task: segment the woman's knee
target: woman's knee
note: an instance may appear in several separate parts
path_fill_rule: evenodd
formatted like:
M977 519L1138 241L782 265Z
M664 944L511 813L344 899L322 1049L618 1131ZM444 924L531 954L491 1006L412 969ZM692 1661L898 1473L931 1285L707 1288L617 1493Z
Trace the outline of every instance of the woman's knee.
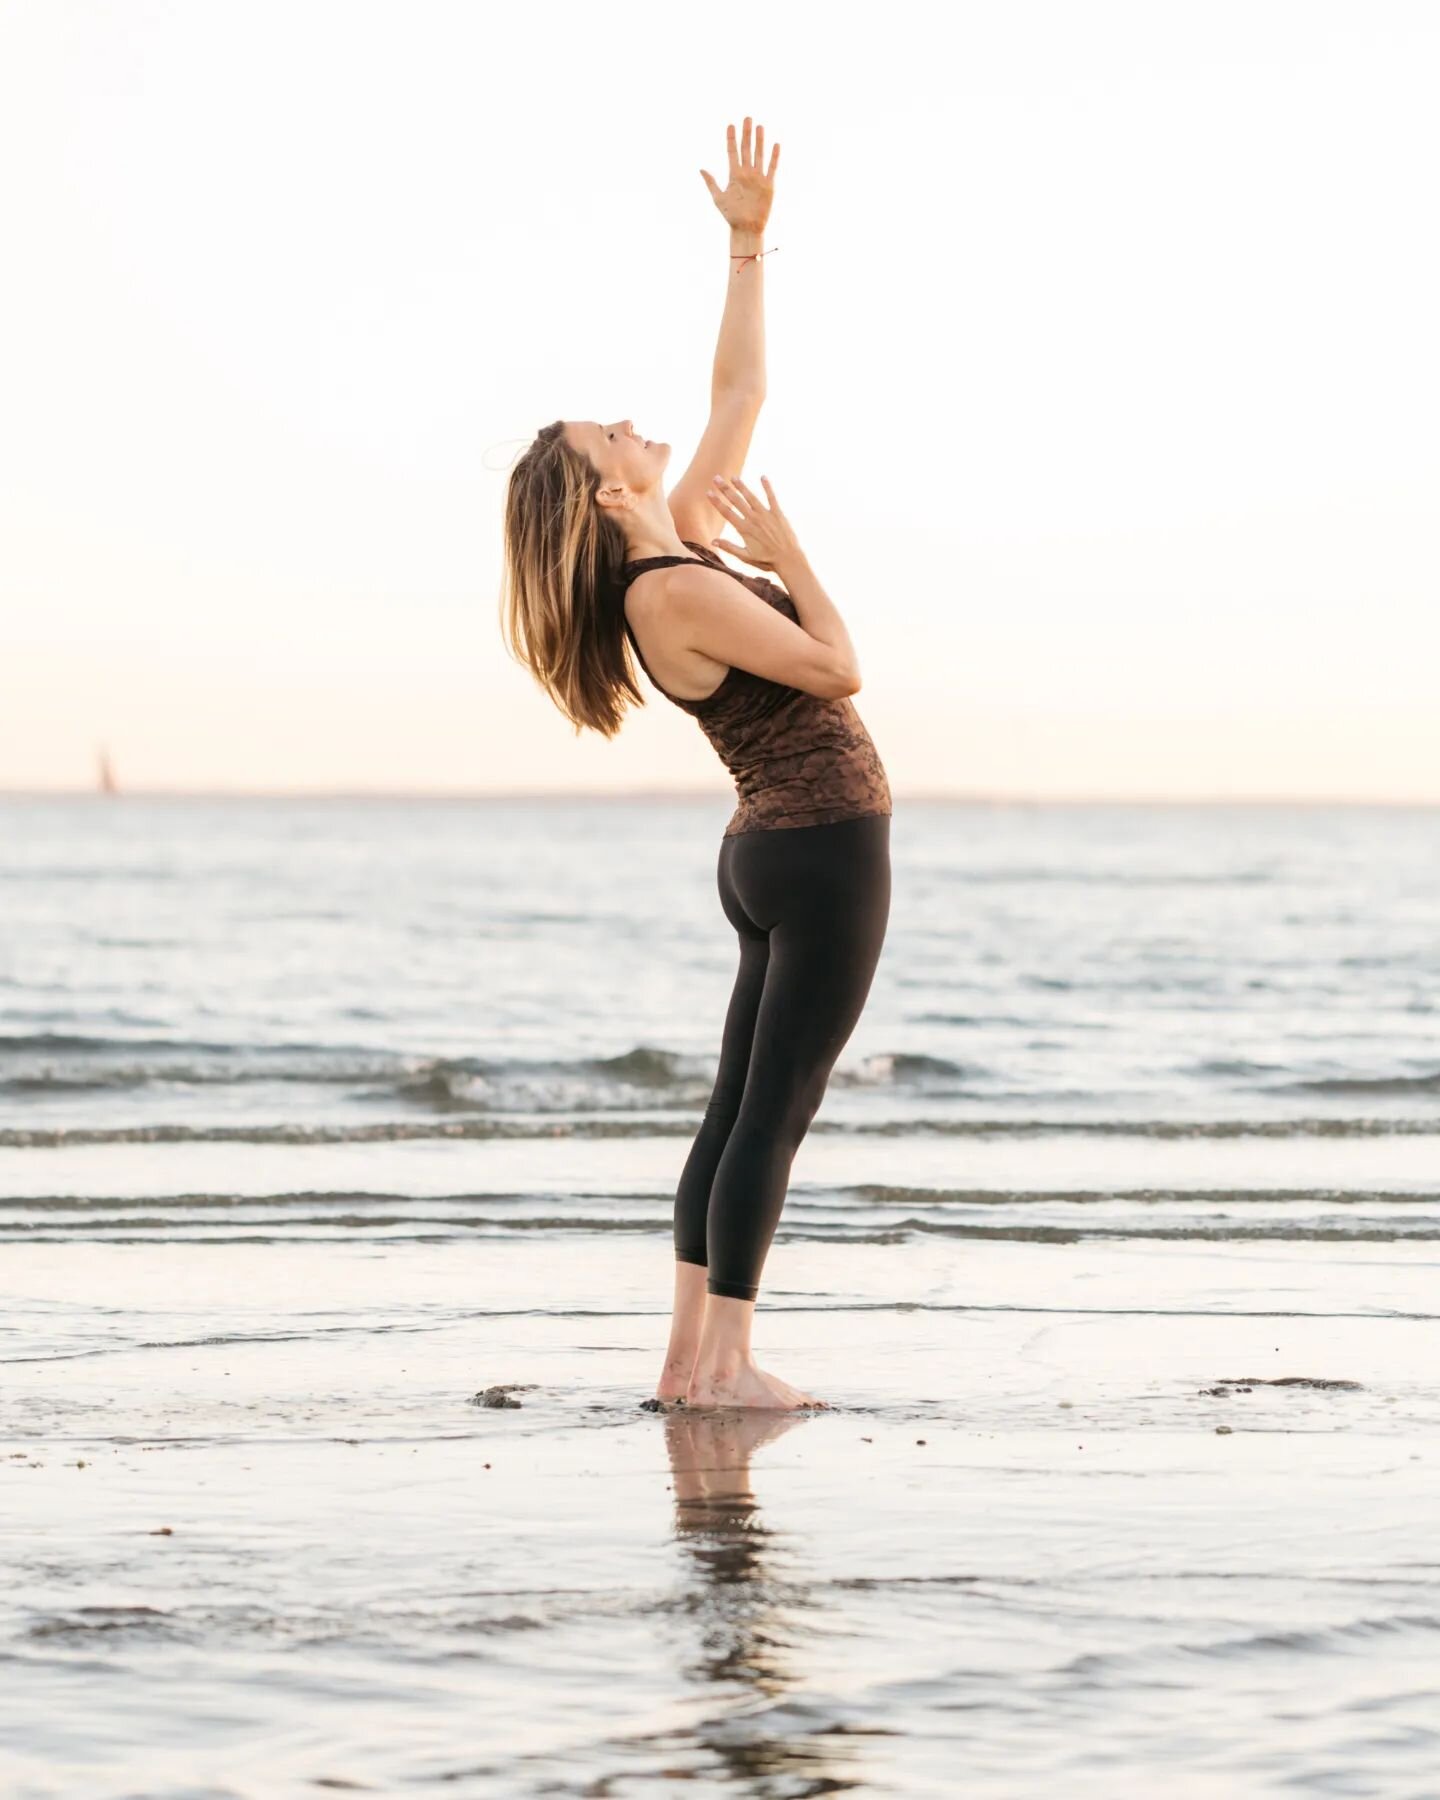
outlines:
M804 1137L820 1107L827 1089L831 1064L813 1065L789 1068L783 1076L766 1079L763 1069L753 1072L734 1127L753 1130L759 1137L771 1139L792 1153Z

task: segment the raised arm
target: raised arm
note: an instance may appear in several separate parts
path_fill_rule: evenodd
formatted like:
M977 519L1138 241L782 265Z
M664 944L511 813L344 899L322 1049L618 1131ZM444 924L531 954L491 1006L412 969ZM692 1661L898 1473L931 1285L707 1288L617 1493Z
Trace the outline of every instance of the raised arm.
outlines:
M763 273L764 233L773 202L773 182L781 151L778 141L773 145L768 171L764 163L764 127L756 124L752 143L752 120L746 116L738 151L734 124L727 127L728 186L722 191L707 170L700 170L717 207L729 226L731 267L712 376L712 403L725 393L743 393L763 400L765 388Z
M705 496L716 473L741 473L766 389L763 299L764 233L773 200L773 184L780 153L778 142L772 146L768 170L764 164L764 128L746 117L738 147L734 124L727 127L729 184L722 190L707 170L701 170L716 206L729 227L730 244L725 302L712 374L711 414L694 458L666 499L680 538L710 543L723 522Z

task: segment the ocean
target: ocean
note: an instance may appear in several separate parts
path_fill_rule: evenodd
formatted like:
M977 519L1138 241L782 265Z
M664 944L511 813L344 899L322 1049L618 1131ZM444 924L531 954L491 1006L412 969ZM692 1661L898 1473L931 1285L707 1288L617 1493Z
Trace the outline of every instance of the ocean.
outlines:
M272 1796L329 1787L466 1794L1060 1794L1440 1794L1436 1283L1440 1212L1440 809L1420 807L895 802L890 930L868 1004L796 1163L755 1315L756 1355L833 1410L779 1418L648 1413L667 1332L673 1186L708 1096L737 949L714 880L729 796L694 798L327 799L10 797L0 801L0 1474L4 1495L0 1779L14 1795Z

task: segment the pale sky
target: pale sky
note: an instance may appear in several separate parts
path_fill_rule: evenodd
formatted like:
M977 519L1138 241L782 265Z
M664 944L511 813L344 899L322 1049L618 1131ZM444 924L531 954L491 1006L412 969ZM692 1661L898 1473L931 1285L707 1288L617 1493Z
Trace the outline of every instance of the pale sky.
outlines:
M1434 224L1440 153L1440 6L1367 0L1179 0L701 6L266 0L0 0L0 607L0 789L89 786L102 739L129 787L404 790L730 788L696 723L652 691L616 741L579 738L500 645L497 615L504 466L549 419L625 417L672 445L676 480L703 428L729 241L698 170L725 176L725 126L751 113L783 147L766 261L769 396L745 475L767 474L857 644L865 680L857 700L897 791L1045 797L1321 797L1440 801L1439 289Z

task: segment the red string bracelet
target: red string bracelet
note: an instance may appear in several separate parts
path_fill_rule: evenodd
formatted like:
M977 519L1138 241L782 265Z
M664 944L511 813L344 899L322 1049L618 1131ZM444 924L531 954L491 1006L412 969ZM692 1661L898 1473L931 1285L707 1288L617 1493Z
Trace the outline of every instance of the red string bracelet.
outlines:
M772 253L778 246L764 252L752 253L739 257L741 268L748 260L758 260L761 256ZM731 253L731 259L735 260L740 253ZM738 267L734 274L740 273Z

